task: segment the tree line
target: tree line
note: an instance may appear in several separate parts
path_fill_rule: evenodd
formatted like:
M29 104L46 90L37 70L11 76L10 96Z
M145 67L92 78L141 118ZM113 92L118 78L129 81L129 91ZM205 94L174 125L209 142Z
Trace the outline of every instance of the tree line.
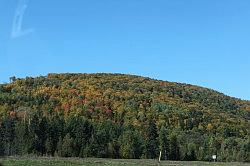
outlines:
M163 160L186 160L190 161L197 160L203 160L208 161L212 160L212 155L216 154L219 161L249 161L249 156L250 140L239 139L218 137L214 134L202 136L194 131L187 132L175 130L169 130L168 126L162 126L159 130L154 119L149 119L147 127L143 130L137 130L134 126L130 125L123 126L108 120L101 123L94 123L82 116L72 116L65 120L63 117L57 115L52 117L44 117L41 112L34 112L31 116L24 120L12 115L3 119L0 129L0 155L4 156L23 155L51 156L70 157L92 157L117 158L135 158L133 159L145 158L156 159L161 151Z

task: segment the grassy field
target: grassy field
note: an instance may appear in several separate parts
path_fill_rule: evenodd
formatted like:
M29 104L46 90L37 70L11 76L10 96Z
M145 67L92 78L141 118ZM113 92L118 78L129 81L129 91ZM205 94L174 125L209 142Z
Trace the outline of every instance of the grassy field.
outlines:
M113 159L109 159L87 158L85 159L73 158L27 158L7 157L9 158L4 158L0 159L0 163L4 166L104 166L156 166L207 166L250 166L250 163L240 163L234 162L230 163L212 162L195 162L179 161L181 162L173 161L163 161L160 163L157 162L157 160L136 160L118 159L120 160Z

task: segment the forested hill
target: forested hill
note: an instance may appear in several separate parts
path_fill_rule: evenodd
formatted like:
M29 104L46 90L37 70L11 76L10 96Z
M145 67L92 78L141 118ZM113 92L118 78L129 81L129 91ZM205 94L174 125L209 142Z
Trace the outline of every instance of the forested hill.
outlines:
M160 150L163 154L163 158L174 160L211 160L211 154L217 154L219 161L250 161L250 128L250 102L230 97L210 89L184 84L156 80L138 76L118 74L51 74L42 77L19 79L12 76L11 83L0 85L0 155L22 155L26 154L47 155L54 155L67 157L74 156L86 157L139 158L156 158Z

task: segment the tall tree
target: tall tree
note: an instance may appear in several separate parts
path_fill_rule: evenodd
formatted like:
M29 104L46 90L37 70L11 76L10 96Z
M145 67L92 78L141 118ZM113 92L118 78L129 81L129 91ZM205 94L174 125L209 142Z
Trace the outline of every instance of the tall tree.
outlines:
M162 126L159 133L159 146L160 144L159 148L162 154L162 158L166 160L167 159L169 159L169 143L167 131L165 127L163 126Z
M169 156L170 160L180 160L180 153L179 144L177 138L178 137L174 134L171 134L170 137L170 152Z
M75 116L72 117L71 116L68 122L67 131L74 140L75 141L75 145L74 149L76 153L76 156L79 156L81 152L86 146L90 139L92 134L93 128L92 124L87 120L83 117Z
M144 143L142 137L139 133L140 132L135 131L128 129L130 130L126 130L122 135L119 140L120 144L120 156L123 158L133 158L137 159L141 157L143 153L144 149Z
M64 138L62 142L61 152L61 156L64 157L73 157L77 156L75 154L76 152L74 148L75 147L74 143L74 139L72 138L71 138L70 134L67 134Z
M146 147L146 154L147 158L155 158L157 157L159 152L158 149L158 135L156 123L154 119L150 118L147 131L145 132L147 132Z

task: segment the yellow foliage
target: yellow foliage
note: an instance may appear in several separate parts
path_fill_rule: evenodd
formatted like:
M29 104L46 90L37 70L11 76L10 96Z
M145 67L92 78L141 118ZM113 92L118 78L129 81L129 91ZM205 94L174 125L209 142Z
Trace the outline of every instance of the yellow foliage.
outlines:
M207 126L207 130L210 131L213 129L213 126L210 122Z

